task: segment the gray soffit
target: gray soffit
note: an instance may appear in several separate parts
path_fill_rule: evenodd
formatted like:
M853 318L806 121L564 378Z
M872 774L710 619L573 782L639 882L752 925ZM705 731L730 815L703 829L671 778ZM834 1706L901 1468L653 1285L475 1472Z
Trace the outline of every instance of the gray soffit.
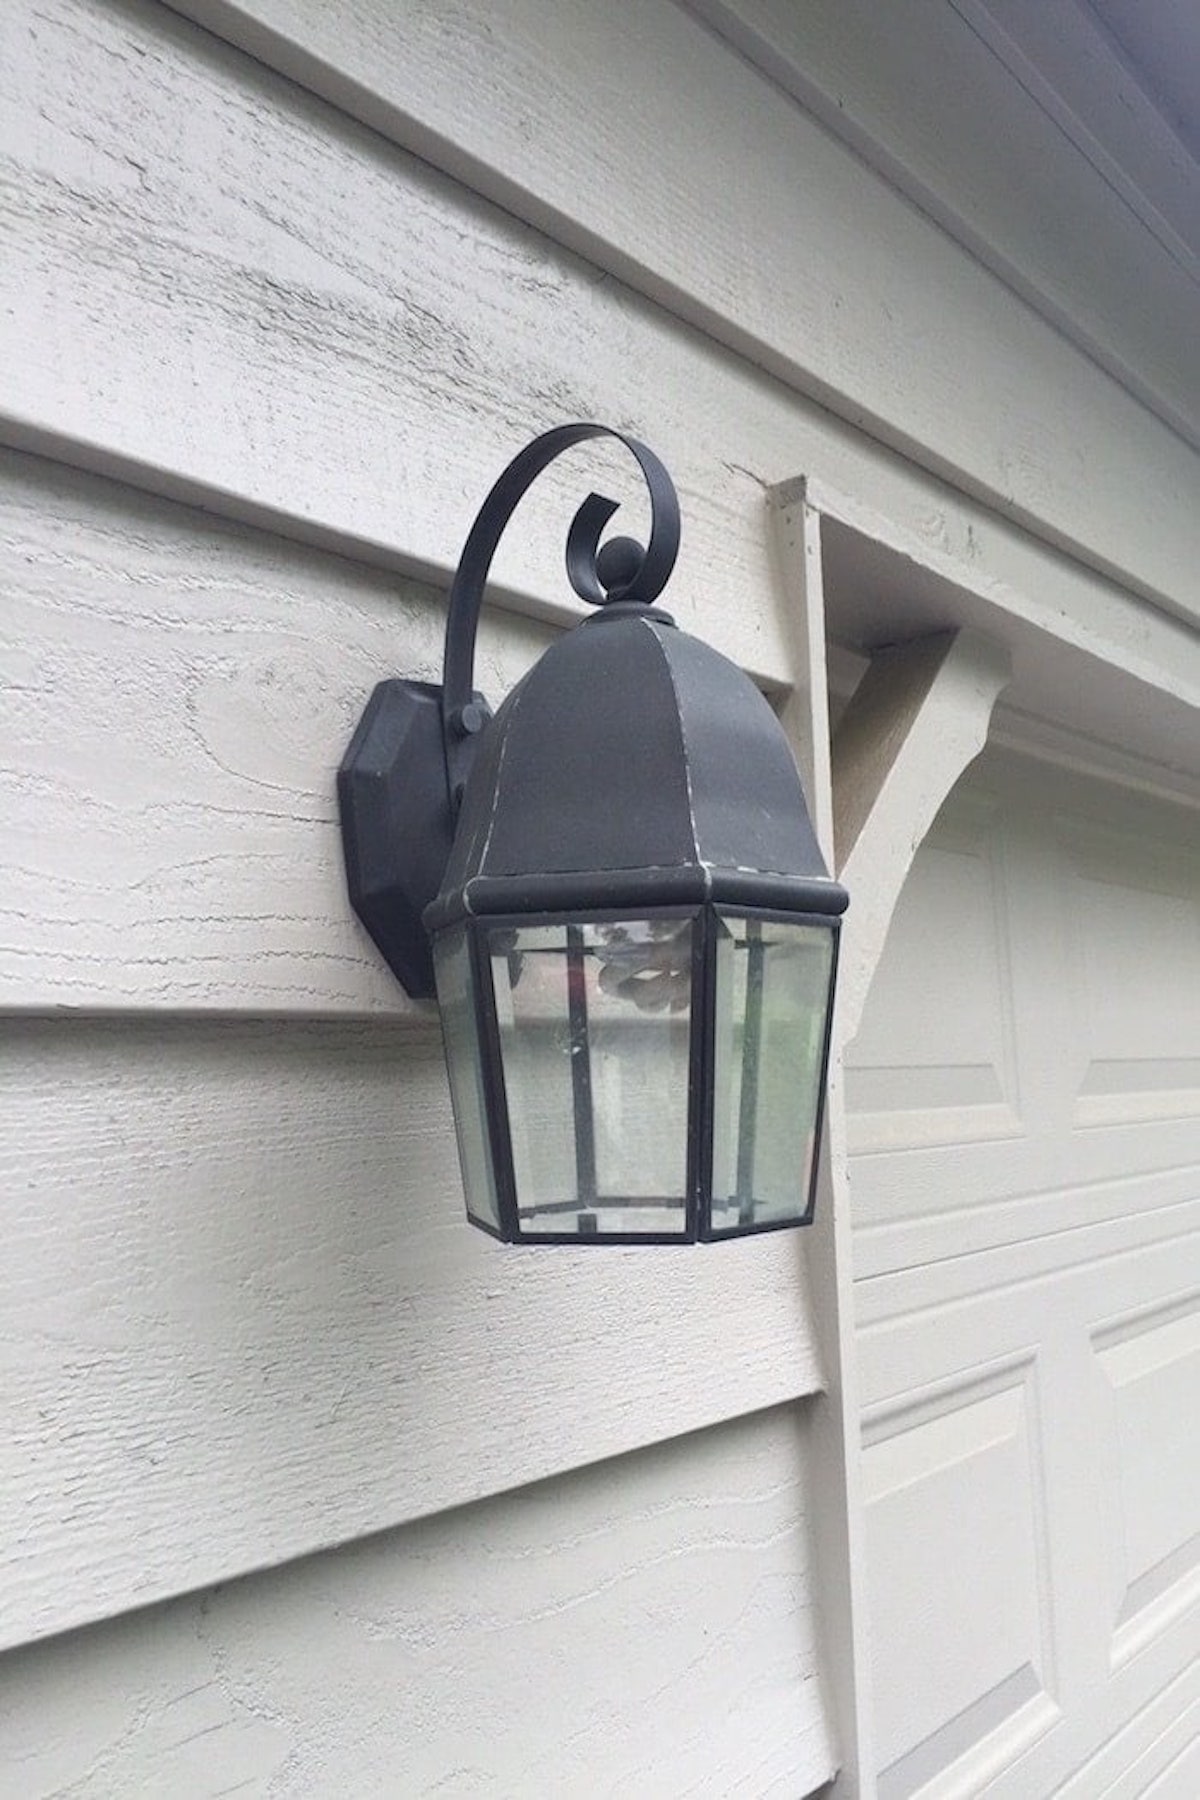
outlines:
M1192 157L1200 163L1200 6L1191 0L1099 0L1090 0L1091 9L1104 25L1136 80L1188 149Z

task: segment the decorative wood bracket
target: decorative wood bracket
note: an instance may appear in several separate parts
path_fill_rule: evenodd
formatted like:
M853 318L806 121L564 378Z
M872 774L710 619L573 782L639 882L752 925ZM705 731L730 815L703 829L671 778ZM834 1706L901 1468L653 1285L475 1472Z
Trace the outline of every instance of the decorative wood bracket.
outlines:
M966 627L912 641L876 653L855 691L833 737L831 757L834 840L838 878L851 890L852 904L845 923L839 982L839 1041L846 1045L856 1034L870 983L880 960L894 909L916 852L952 787L984 746L995 701L1012 676L1008 651Z

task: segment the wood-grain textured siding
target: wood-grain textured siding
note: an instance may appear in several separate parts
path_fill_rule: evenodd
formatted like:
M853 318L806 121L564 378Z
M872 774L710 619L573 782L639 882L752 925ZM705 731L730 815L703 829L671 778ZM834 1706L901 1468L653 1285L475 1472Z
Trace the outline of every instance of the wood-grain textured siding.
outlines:
M446 578L487 485L536 429L591 416L644 436L678 479L685 521L671 609L755 676L804 740L813 618L772 534L770 498L782 482L845 498L846 533L890 521L878 606L938 607L951 589L988 624L1019 624L1025 663L1127 670L1139 712L1165 699L1164 742L1196 694L1194 463L1176 425L1193 405L1175 334L1187 283L1156 251L1139 316L1124 265L1103 267L1085 306L1071 245L1041 243L1028 211L968 156L929 217L824 116L849 82L858 125L928 183L932 150L874 88L861 6L803 48L770 0L607 7L413 3L399 28L382 0L16 1L0 10L0 445L0 805L0 1070L4 1083L0 1361L11 1427L0 1447L5 1533L0 1644L104 1622L8 1657L0 1674L0 1743L25 1791L255 1791L801 1794L855 1753L834 1728L849 1644L837 1513L827 1505L849 1326L838 1314L832 1231L683 1253L506 1252L466 1229L435 1019L397 990L346 907L333 773L371 684L388 673L437 678ZM560 577L565 522L588 485L641 501L619 453L587 450L547 476L503 549L481 643L478 683L495 701L578 609ZM1147 237L1076 157L1062 156L1063 196L1088 195L1123 246ZM968 93L984 78L973 37L929 0L919 42L950 42ZM813 75L805 91L730 49L738 22ZM1034 115L988 64L1009 124ZM985 269L950 213L997 251Z
M1104 177L1074 168L1068 147L1015 80L995 80L993 56L953 8L929 0L881 28L866 0L839 31L813 6L807 28L770 6L701 4L720 24L742 12L783 50L766 79L681 6L634 0L598 9L586 0L507 0L501 25L479 0L409 8L399 31L386 0L356 0L335 10L303 0L184 0L182 9L474 185L859 427L1095 563L1196 614L1188 583L1197 552L1196 526L1179 503L1191 485L1192 449L1106 374L915 204L899 204L889 180L785 91L792 61L819 69L800 96L825 89L831 121L847 109L835 62L859 30L858 66L884 68L906 99L903 57L927 58L936 93L960 83L975 113L943 130L946 161L960 164L971 233L1004 243L1000 202L1023 185L1016 174L997 193L969 192L969 165L1010 168L994 147L1010 136L1042 144L1077 185L1061 202L1076 223L1083 189L1095 234L1122 245L1128 230L1149 270L1139 327L1112 274L1088 288L1085 270L1070 268L1072 320L1085 320L1095 298L1152 382L1196 433L1195 377L1172 372L1173 341L1190 280L1166 248L1117 207L1115 241ZM1030 235L1056 237L1041 197L1037 222L1018 225L1013 259L1028 263ZM1036 269L1046 311L1062 311L1063 276ZM919 134L900 131L902 159L921 166ZM851 111L870 90L870 74L857 74L849 93Z
M3 1141L7 1287L0 1337L13 1426L3 1458L7 1536L0 1632L11 1646L809 1395L822 1384L802 1245L780 1236L708 1256L506 1254L466 1229L435 1020L395 988L345 906L333 790L334 769L367 692L386 673L437 676L446 569L494 472L538 423L578 412L625 420L661 349L701 371L706 353L619 291L593 298L587 269L337 113L157 7L51 5L4 13L8 343L0 384L4 670ZM370 1759L411 1755L414 1786L436 1784L470 1738L472 1706L506 1746L484 1761L517 1787L527 1767L580 1791L599 1736L636 1771L665 1753L698 1770L752 1767L789 1793L827 1779L836 1757L811 1632L807 1432L734 1426L680 1462L668 1447L535 1504L561 1521L545 1547L546 1582L522 1583L532 1545L498 1560L506 1513L447 1514L437 1596L423 1590L401 1539L389 1606L429 1649L410 1701L365 1744L364 1714L292 1730L263 1782L306 1781L338 1730L346 1781L372 1780ZM773 602L760 477L721 462L716 410L677 472L690 502L696 621L776 689L789 679L787 626ZM554 579L568 503L597 466L579 459L529 509L482 636L479 683L497 699L577 608ZM124 1752L123 1709L149 1707L169 1732L172 1695L134 1693L114 1669L96 1702L119 1746L71 1778L102 1788ZM368 1631L342 1646L347 1680L371 1694L395 1672ZM766 1479L772 1523L743 1555L736 1522ZM540 1725L525 1724L506 1680L527 1656ZM583 1553L591 1492L607 1497L607 1549ZM713 1704L743 1666L758 1670L745 1703ZM569 1742L556 1729L573 1692L581 1710ZM795 1722L767 1744L761 1707ZM53 1732L31 1781L54 1781ZM747 387L730 367L707 405ZM81 1637L77 1665L85 1686L96 1639ZM285 1587L256 1589L264 1620ZM173 1629L148 1626L168 1662ZM665 1730L646 1692L676 1709ZM679 398L677 441L697 415ZM496 1616L473 1611L491 1581ZM630 470L598 459L629 494ZM727 1500L733 1524L705 1525Z
M261 1576L140 1612L0 1658L0 1791L16 1796L211 1795L234 1792L266 1796L562 1795L569 1800L742 1793L787 1800L820 1786L836 1760L821 1706L819 1634L810 1599L806 1422L802 1408L785 1408L459 1511Z
M9 1518L2 1642L55 1630L809 1392L820 1382L806 1300L802 1249L786 1234L749 1241L722 1257L661 1252L507 1254L465 1226L440 1045L435 1034L297 1022L56 1021L11 1019L0 1032L6 1133L6 1259L11 1281L0 1334L12 1386L3 1461Z

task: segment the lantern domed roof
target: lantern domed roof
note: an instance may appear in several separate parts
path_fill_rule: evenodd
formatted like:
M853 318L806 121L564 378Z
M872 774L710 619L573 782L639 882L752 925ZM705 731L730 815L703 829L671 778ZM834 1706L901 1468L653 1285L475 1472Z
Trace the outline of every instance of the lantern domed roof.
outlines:
M841 913L846 893L829 878L810 823L796 766L782 728L764 697L738 666L649 607L619 602L606 607L556 642L513 690L482 733L463 797L453 848L439 892L425 916L431 930L464 915L716 902L824 914Z

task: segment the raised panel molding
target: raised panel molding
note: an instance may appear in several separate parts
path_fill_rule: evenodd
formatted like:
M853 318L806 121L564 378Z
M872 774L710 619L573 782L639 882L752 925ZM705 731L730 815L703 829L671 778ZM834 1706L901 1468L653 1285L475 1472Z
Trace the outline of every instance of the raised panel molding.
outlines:
M859 1031L846 1056L846 1073L851 1153L866 1154L1016 1137L1022 1133L1016 1053L1002 813L996 798L977 789L950 800L916 858L893 914L882 961L875 974Z
M979 1016L988 941L984 845L1002 870L1020 1137L873 1150L852 1164L859 1377L868 1401L866 1471L884 1794L961 1797L986 1792L1004 1800L1054 1793L1191 1800L1189 1752L1177 1729L1198 1692L1191 1678L1200 1605L1200 1453L1197 1449L1200 1109L1187 1103L1189 1065L1197 1047L1196 810L1182 806L993 749L950 799L913 867L871 1000L889 1000L878 1040L893 1063L912 1055L923 994L933 995L934 1029L948 1040ZM1052 1628L1052 1662L1029 1624L1031 1568L1044 1575L1042 1620ZM1081 1125L1082 1099L1121 1100L1125 1118ZM949 1586L947 1632L927 1625L921 1595L939 1594ZM1014 1587L993 1603L990 1559L998 1545ZM873 1053L871 1007L852 1057ZM1030 1491L1046 1548L1022 1522ZM963 1692L963 1666L975 1675L976 1694ZM1130 1095L1151 1102L1133 1118ZM1024 1465L1017 1445L1041 1449Z
M1200 1114L1200 852L1194 839L1168 843L1063 818L1058 826L1068 859L1074 973L1078 991L1079 1068L1073 1123L1082 1128L1194 1118Z
M1101 1326L1091 1335L1098 1370L1107 1388L1112 1470L1112 1548L1116 1610L1111 1656L1114 1667L1119 1667L1200 1600L1200 1444L1196 1432L1196 1402L1200 1389L1200 1296L1194 1295Z
M1173 1230L1165 1209L1183 1209L1196 1193L1200 1010L1200 871L1193 810L1116 790L990 747L975 772L956 789L915 858L846 1068L855 1166L856 1272L860 1279L931 1260L1137 1216L1147 1233ZM965 1082L994 1084L966 1106Z
M1020 1753L1058 1717L1051 1631L1042 1475L1036 1413L1036 1361L1032 1355L1011 1358L869 1408L864 1417L864 1466L882 1800L899 1800L956 1766L956 1773L1001 1765Z

